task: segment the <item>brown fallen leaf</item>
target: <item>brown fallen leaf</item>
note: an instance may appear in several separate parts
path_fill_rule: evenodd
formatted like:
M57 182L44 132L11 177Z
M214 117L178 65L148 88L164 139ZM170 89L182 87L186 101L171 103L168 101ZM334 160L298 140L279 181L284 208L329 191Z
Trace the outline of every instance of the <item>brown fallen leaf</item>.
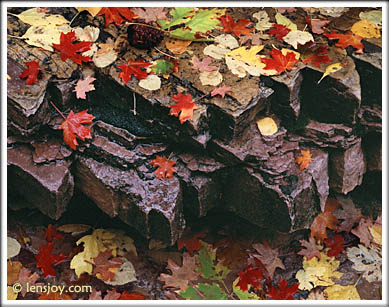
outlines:
M166 48L174 54L181 54L185 52L190 44L191 44L191 41L180 40L174 39L168 39L166 42Z
M195 261L195 257L191 257L187 252L183 256L183 264L181 267L174 262L170 259L168 260L168 264L167 268L172 272L172 275L162 273L158 279L166 283L162 288L171 287L178 287L183 291L187 289L189 281L193 281L199 277L200 273L195 271L194 270L196 264Z
M310 228L311 230L311 236L322 242L327 236L326 228L332 229L333 230L337 230L338 226L338 221L334 214L330 211L326 211L321 213L317 216L316 217L312 223Z
M284 270L286 268L285 267L281 260L278 256L279 252L278 253L278 248L272 249L269 244L265 241L264 240L264 244L257 243L252 245L254 249L259 253L257 254L252 254L252 255L260 260L266 268L269 273L271 278L273 278L275 270L278 267Z
M18 261L7 261L7 284L11 285L15 283L18 279L19 273L22 267L22 263Z
M305 248L300 250L297 254L300 255L305 256L306 260L309 260L316 256L319 260L321 256L320 251L323 247L324 246L317 245L314 238L310 237L309 240L310 241L303 240L299 240L300 244Z
M370 227L373 225L372 218L371 217L367 218L361 218L357 227L350 232L360 239L360 242L366 246L370 246L371 243L374 239L369 230L369 226Z

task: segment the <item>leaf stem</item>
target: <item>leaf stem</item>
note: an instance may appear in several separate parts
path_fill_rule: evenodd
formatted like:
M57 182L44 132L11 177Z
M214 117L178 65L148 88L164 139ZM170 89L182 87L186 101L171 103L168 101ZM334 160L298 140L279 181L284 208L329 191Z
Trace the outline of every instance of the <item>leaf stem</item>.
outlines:
M209 95L210 93L209 92L207 93L193 101L193 103L195 103L205 97Z
M74 16L71 21L70 20L69 27L70 27L74 20L79 16L82 11L78 11Z
M189 282L189 283L195 290L198 295L204 299L206 299L206 298L203 293L200 292L195 286L192 282Z
M156 47L153 48L162 54L169 57L179 60L180 59L174 56L172 56L160 50Z
M51 104L60 115L66 120L66 118L63 114L56 106L52 101L49 101Z

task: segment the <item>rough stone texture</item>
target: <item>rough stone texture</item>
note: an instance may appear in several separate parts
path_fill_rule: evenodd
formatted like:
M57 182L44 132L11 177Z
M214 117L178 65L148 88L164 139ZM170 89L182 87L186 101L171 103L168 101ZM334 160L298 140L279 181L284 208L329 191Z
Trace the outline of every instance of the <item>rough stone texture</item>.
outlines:
M329 56L333 62L340 62L344 65L342 69L324 78L319 84L317 83L325 69L324 67L319 69L316 66L310 65L302 70L303 78L301 86L301 94L302 112L305 112L312 119L321 122L343 124L349 125L355 123L357 113L361 103L361 97L360 78L352 58L347 56L344 50L334 49L329 52Z
M138 175L136 171L132 169L124 171L106 164L100 163L91 158L79 157L76 164L75 178L77 187L97 204L101 210L112 217L117 216L126 223L134 227L141 233L148 237L152 237L166 242L172 245L177 240L183 230L185 223L182 214L182 189L179 180L175 177L169 180L151 179L153 180L142 180Z
M339 193L346 194L362 183L363 176L366 171L366 161L364 157L361 144L362 144L361 139L356 144L345 150L334 150L330 155L329 172L330 176L330 180L329 182L330 188Z
M25 145L7 149L7 153L8 169L7 167L8 177L8 193L11 195L16 195L20 197L30 204L34 205L43 213L54 219L58 219L66 209L68 203L73 195L74 183L73 177L69 170L71 161L57 160L49 164L36 165L33 161L33 154L31 149Z
M367 133L372 132L382 133L382 107L378 105L374 105L372 106L362 106L358 115L359 121L360 126L363 133Z
M367 164L367 171L375 171L382 172L382 135L380 134L375 133L371 133L367 135L366 135L362 142L363 151L365 155Z

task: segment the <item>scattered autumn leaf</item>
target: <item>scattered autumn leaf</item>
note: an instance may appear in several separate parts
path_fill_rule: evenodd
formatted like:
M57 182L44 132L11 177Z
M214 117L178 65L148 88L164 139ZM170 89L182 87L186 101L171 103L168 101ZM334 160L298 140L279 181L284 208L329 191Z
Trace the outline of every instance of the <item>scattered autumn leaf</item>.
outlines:
M363 53L364 44L360 41L364 38L363 37L352 33L353 32L349 32L345 34L340 33L333 32L329 33L326 33L323 35L332 40L337 39L338 39L338 42L334 45L343 49L347 48L349 46L353 46L351 47L355 48L357 53Z
M223 77L221 73L217 70L213 71L204 71L199 74L199 78L201 82L202 85L207 85L216 86L220 84L223 80Z
M337 284L331 286L326 288L324 291L327 297L327 300L359 300L361 299L355 286L356 285L349 285L345 286Z
M18 292L16 292L12 289L14 288L10 286L7 286L7 300L16 300L18 295Z
M138 292L127 293L125 289L120 295L121 296L117 299L120 300L145 300L146 298L145 296Z
M172 178L174 172L175 174L176 170L173 166L177 163L175 161L171 161L166 158L167 157L162 157L157 155L156 158L151 161L151 163L154 167L158 167L155 171L156 177L160 179L167 178Z
M89 56L82 56L80 53L84 52L90 49L92 42L88 42L84 41L73 44L76 39L76 35L73 31L68 33L61 33L60 38L60 43L58 44L53 43L52 45L55 49L61 51L60 56L62 61L69 59L73 61L78 64L80 64L83 62L88 62L92 60Z
M297 25L295 24L289 19L281 14L277 12L275 16L275 17L277 24L283 25L287 27L288 28L293 31L293 30L297 30Z
M143 8L133 8L131 9L133 13L137 15L137 16L133 18L139 19L143 19L146 23L148 23L159 20L167 20L166 12L164 11L165 7L145 7Z
M316 256L319 260L321 256L320 251L323 247L319 245L317 245L314 238L310 236L309 241L303 240L299 240L300 244L305 248L300 250L297 254L305 257L306 260L309 260Z
M266 11L262 10L264 11L260 11L253 14L252 17L258 20L258 21L255 26L256 29L260 31L265 31L271 28L273 25L270 21L270 19Z
M161 79L156 75L148 75L146 78L139 81L138 85L143 88L147 90L152 91L160 89L161 85Z
M138 79L136 80L141 80L147 78L148 73L141 68L145 68L148 67L153 64L152 63L146 62L142 59L143 60L135 61L129 60L127 64L124 64L117 67L122 70L121 71L119 75L119 76L122 80L124 84L126 84L131 80L131 76L133 75Z
M212 97L216 95L221 95L223 99L225 96L226 92L228 92L232 91L232 88L228 86L225 86L224 84L224 86L216 88L211 92L211 95Z
M373 240L373 238L369 230L369 227L373 226L372 219L370 218L361 218L357 227L351 230L351 233L358 237L360 240L360 242L366 246L370 246L370 245Z
M19 274L20 271L22 267L22 263L18 261L9 261L8 259L7 264L7 284L12 285L18 280Z
M86 99L86 93L95 89L94 85L92 84L96 79L92 77L88 76L83 80L79 79L73 91L74 92L76 92L76 97L79 99Z
M251 36L254 29L255 28L249 28L251 29L245 28L248 26L252 24L249 19L240 19L236 22L234 22L234 20L232 16L227 13L226 15L221 17L220 19L223 25L223 31L227 33L232 33L239 38L242 34L247 36Z
M102 7L76 7L76 8L78 12L87 11L91 14L92 17L94 17L98 14Z
M379 27L374 23L367 20L362 20L353 24L351 28L351 32L364 38L380 38L381 36Z
M279 252L278 253L278 248L272 249L266 241L265 240L264 244L258 243L252 245L254 249L259 253L257 254L252 254L252 255L260 260L266 268L269 273L271 278L274 276L274 273L277 267L283 269L284 271L285 267L281 260L278 256Z
M7 237L7 259L9 259L18 255L20 251L21 247L20 243L15 239L11 237Z
M266 65L264 69L267 70L276 70L278 74L279 74L287 70L291 70L295 68L294 66L298 61L298 59L295 52L291 51L282 52L281 50L276 49L272 49L271 53L270 54L272 58L273 59L262 58L262 62ZM289 49L284 49L287 50Z
M189 40L185 40L171 39L169 38L166 42L166 48L174 54L182 54L186 51L188 47L188 46L193 42Z
M130 8L126 7L103 7L98 13L97 15L105 15L105 26L106 28L109 24L114 23L119 26L124 20L131 21L137 16L137 15L132 12Z
M324 33L324 30L321 28L327 25L330 21L329 20L313 19L306 17L306 21L311 28L312 32L313 33L317 34L321 34Z
M21 295L24 297L27 293L28 286L29 287L36 285L44 285L41 283L36 283L36 281L40 278L39 274L35 272L33 274L29 269L23 268L20 271L17 281L21 286Z
M221 264L231 269L241 267L241 264L245 262L247 257L247 253L246 251L249 247L247 243L232 240L228 239L222 239L214 244L214 246L217 250L216 254L218 259L220 259Z
M76 147L78 144L76 137L80 138L81 140L90 139L92 138L90 129L81 124L90 124L94 118L94 116L87 113L88 110L86 110L76 113L70 112L65 120L58 128L63 130L64 141L68 146L74 150L76 150Z
M211 64L212 60L210 57L207 57L200 61L197 56L193 56L191 61L193 65L193 69L196 69L200 71L201 72L207 71L209 72L213 71L218 70L218 67L210 65L208 64Z
M295 12L296 10L296 8L294 7L277 7L274 9L278 10L276 11L282 14L286 12Z
M20 76L21 79L23 79L27 78L26 83L28 85L32 85L36 83L37 83L38 79L39 67L39 62L35 61L30 61L32 62L25 62L25 64L27 67L28 68L24 70Z
M295 283L289 287L288 282L281 277L276 289L273 285L269 290L267 294L270 297L276 300L294 300L294 296L298 291L298 289L299 283Z
M179 115L179 119L181 124L185 122L186 120L194 118L193 117L193 111L199 107L193 102L193 100L191 94L183 95L185 94L179 93L178 94L173 96L172 99L173 100L177 102L177 104L173 105L170 106L171 109L169 115L172 115L178 117Z
M336 63L329 65L325 70L325 71L322 76L317 83L319 84L323 79L324 78L329 75L329 74L334 73L342 69L343 68L342 63Z
M62 235L57 232L55 226L54 228L52 224L49 224L47 228L45 229L45 233L44 237L48 242L52 242L54 238L58 240L62 240L63 239Z
M291 30L285 26L283 25L277 24L273 24L272 28L267 32L267 33L271 35L276 36L276 39L280 41L284 38L283 37L287 35Z
M182 290L186 290L189 282L195 280L199 277L200 273L195 271L194 272L195 264L195 258L190 256L188 253L183 253L183 262L181 267L169 258L167 268L171 271L172 275L162 273L158 279L166 283L162 288L171 287L177 287Z
M255 287L259 287L260 285L260 280L264 279L264 277L260 269L257 269L259 268L254 269L251 264L245 268L244 271L238 273L239 278L239 282L237 284L241 290L246 291L248 290L249 285L251 285Z
M350 260L354 263L352 268L359 272L363 272L363 277L369 282L378 281L382 281L382 258L379 250L374 247L368 248L360 244L359 243L358 247L352 247L347 249L347 255Z
M267 136L273 135L274 134L278 131L278 127L274 120L270 117L266 117L257 121L257 126L262 135Z
M331 257L338 257L340 253L344 251L343 245L345 244L345 243L342 236L338 234L336 234L332 237L334 238L328 238L324 239L324 242L327 248L328 248L327 255Z
M341 231L350 232L354 225L359 222L362 217L361 210L362 209L356 209L354 204L352 200L344 197L338 197L338 198L341 205L341 209L336 210L334 213L337 218L343 220L340 224L338 230Z
M199 242L199 238L203 238L205 237L205 233L201 232L203 233L196 234L193 236L189 238L182 238L177 241L177 246L179 251L180 250L184 247L186 247L187 251L188 251L190 256L193 256L193 252L198 250L202 248L202 245L200 241Z
M326 228L332 229L333 230L337 230L338 225L338 221L334 214L333 213L329 211L325 211L316 216L310 227L311 231L311 236L315 238L320 241L323 241L327 236Z
M118 257L112 257L112 253L111 249L106 251L102 252L101 251L97 257L93 258L93 262L95 266L93 273L94 274L100 279L107 281L112 281L116 273L121 266L123 262L123 260Z
M36 263L37 268L41 268L44 277L51 276L56 276L56 273L53 266L62 262L67 258L66 255L62 254L52 254L53 248L54 250L53 242L49 242L45 245L40 245L39 249L39 253L34 255L37 260L37 265Z
M283 37L283 41L291 45L296 49L297 49L298 44L302 44L303 45L311 40L313 43L314 39L312 35L312 34L306 31L294 30L293 30Z
M365 12L361 12L359 15L360 19L365 20L367 20L374 23L375 24L379 27L382 27L382 11L380 10L370 10L372 11Z
M312 42L307 42L306 44L302 45L299 44L297 49L301 55L302 62L306 64L307 63L309 63L316 66L316 67L320 68L321 64L331 62L331 60L328 56L328 46L318 45L316 43Z
M312 156L310 152L310 150L305 150L301 149L300 152L301 152L301 156L297 156L296 159L296 163L299 164L300 168L301 171L308 168L309 165L311 161Z

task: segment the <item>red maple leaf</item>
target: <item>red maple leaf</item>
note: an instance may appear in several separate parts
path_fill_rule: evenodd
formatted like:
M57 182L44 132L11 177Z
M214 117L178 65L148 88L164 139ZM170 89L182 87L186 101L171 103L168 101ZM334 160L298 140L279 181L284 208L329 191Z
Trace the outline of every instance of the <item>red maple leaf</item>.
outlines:
M125 289L121 294L118 300L145 300L146 298L145 296L140 293L137 292L127 293Z
M245 27L251 24L251 23L249 19L239 19L238 22L234 22L233 18L227 13L226 15L220 18L222 22L223 26L223 31L227 33L231 33L232 32L235 36L240 37L242 34L247 36L251 36L254 29L255 28L251 28L249 29Z
M35 61L30 61L32 62L25 62L25 64L27 67L28 68L24 70L20 76L21 79L27 78L26 83L27 85L31 85L37 83L38 79L39 66L39 62Z
M263 69L270 70L275 69L279 74L284 71L289 70L293 70L294 66L298 61L294 52L288 52L284 56L281 51L281 50L276 49L272 49L271 53L272 59L268 59L264 58L261 61L267 65Z
M351 47L355 48L357 53L363 53L364 44L360 41L364 38L351 32L345 33L347 34L337 33L333 31L334 32L328 33L326 33L323 35L332 40L334 39L338 39L339 41L334 45L343 49L347 48L349 46L353 46Z
M57 232L55 228L50 224L49 224L45 231L45 238L48 242L52 242L54 237L55 238L58 240L61 240L63 238L62 235Z
M153 64L151 63L146 62L142 59L143 60L135 61L129 60L128 64L124 64L117 67L122 70L119 76L126 85L131 79L132 74L133 75L139 80L145 79L148 75L146 71L145 71L140 68L145 68Z
M198 250L202 248L202 245L200 241L199 242L199 238L203 238L206 236L205 233L199 233L190 238L186 239L179 239L177 243L178 249L179 250L181 250L184 246L187 249L191 257L193 254L193 252Z
M60 36L60 44L52 43L53 47L61 52L60 55L62 61L67 61L65 60L70 59L78 64L82 64L82 62L88 62L92 60L89 56L82 56L80 53L90 50L90 46L92 45L92 42L88 42L84 41L78 43L72 44L76 40L76 36L75 32L70 32L66 33L66 34L62 32Z
M193 117L193 111L199 107L193 102L191 94L183 95L185 94L179 93L178 94L173 96L172 99L178 103L175 105L171 105L170 107L171 109L169 115L178 116L181 124L185 122L186 120L194 118Z
M219 87L214 89L211 93L211 96L219 95L218 94L222 96L223 99L225 97L225 93L228 92L232 91L232 88L228 86L222 86L224 87Z
M253 268L252 264L250 264L250 265L246 267L244 271L238 273L239 278L239 282L237 284L243 292L248 290L248 286L249 284L255 287L259 287L260 285L260 280L264 279L264 277L262 271L258 268Z
M290 29L283 25L277 24L273 24L273 27L267 32L271 35L275 35L277 40L281 41L283 37L287 35L291 30Z
M58 129L63 129L64 141L68 146L74 150L76 150L76 147L78 144L76 136L82 140L91 139L91 130L81 124L90 124L95 117L92 115L87 113L88 110L84 110L84 111L77 113L70 112L65 121L60 125Z
M56 276L56 273L53 267L53 266L62 262L67 258L66 255L62 254L50 254L53 250L53 242L49 242L45 245L40 245L39 249L41 249L39 253L34 255L37 260L38 260L37 265L36 263L37 268L41 268L44 277L51 276Z
M288 282L281 277L279 282L277 286L278 288L271 286L267 295L276 300L294 300L294 296L298 291L298 289L299 283L295 283L290 287L288 286Z
M344 251L344 248L341 246L345 244L345 243L342 236L338 234L335 234L333 238L326 238L324 241L325 244L327 248L331 248L328 251L327 255L330 257L334 257L332 256L338 257L340 253Z
M156 177L160 179L165 178L171 178L173 177L173 173L177 171L176 170L173 166L177 163L175 161L171 161L164 157L157 156L155 160L154 158L151 162L151 163L154 167L158 167L155 171Z
M128 7L103 7L99 12L97 15L105 15L105 27L114 22L117 25L119 25L125 20L131 21L138 16L131 11Z
M303 45L298 44L298 50L301 56L302 62L306 64L306 63L310 63L320 68L321 64L323 63L327 63L331 62L331 59L327 56L328 52L328 46L319 46L315 43L311 41Z

